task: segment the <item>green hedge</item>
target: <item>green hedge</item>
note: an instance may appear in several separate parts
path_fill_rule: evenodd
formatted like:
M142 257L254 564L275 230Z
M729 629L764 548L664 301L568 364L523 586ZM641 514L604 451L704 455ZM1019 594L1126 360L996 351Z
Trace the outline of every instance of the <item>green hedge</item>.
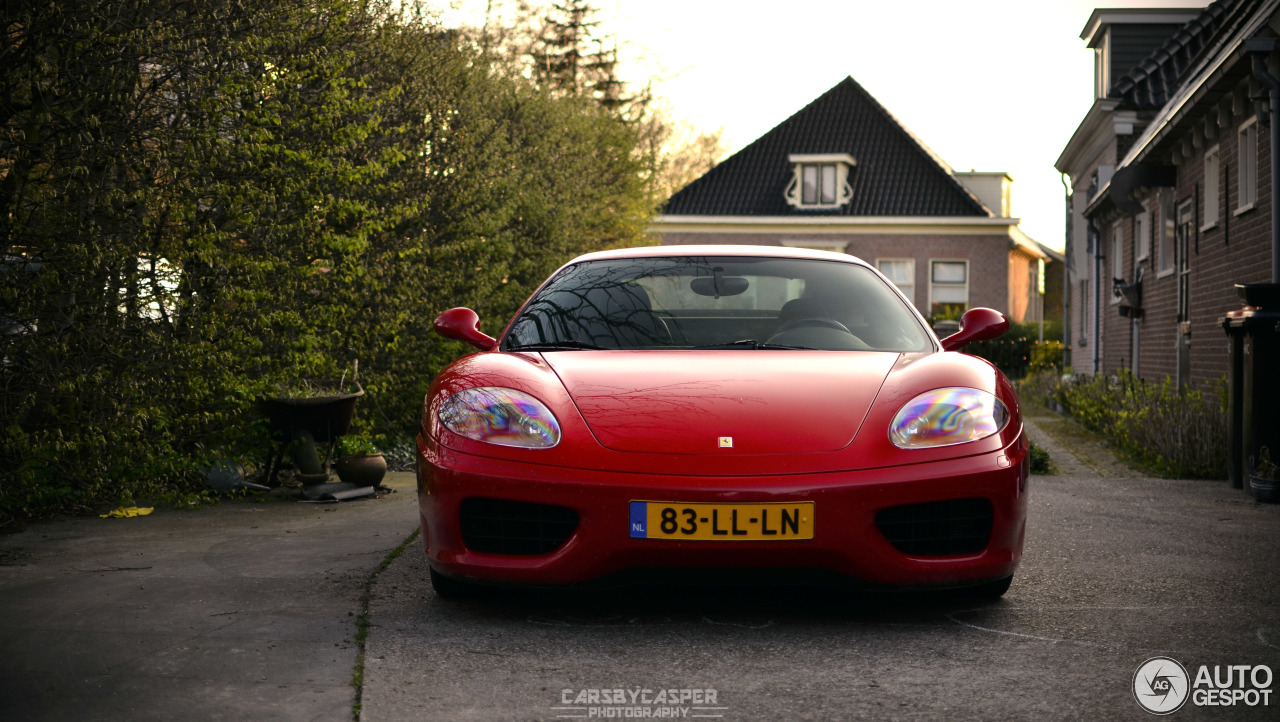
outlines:
M1227 426L1224 379L1205 389L1181 388L1169 377L1158 383L1146 382L1125 369L1115 376L1075 377L1069 374L1061 376L1055 372L1042 372L1028 377L1018 386L1024 398L1037 401L1054 400L1082 425L1103 435L1124 454L1163 477L1184 478L1226 479L1227 475Z
M7 28L14 48L0 77L8 115L0 150L0 420L0 519L92 508L201 489L200 467L222 459L262 461L269 444L256 400L304 380L349 378L357 359L365 394L356 410L357 429L397 439L413 439L431 376L468 349L431 333L432 318L453 305L476 308L491 334L553 269L578 253L616 245L643 245L652 203L645 189L643 148L635 124L582 95L549 92L415 11L416 4L376 0L214 0L193 4L124 0L110 3L17 3Z

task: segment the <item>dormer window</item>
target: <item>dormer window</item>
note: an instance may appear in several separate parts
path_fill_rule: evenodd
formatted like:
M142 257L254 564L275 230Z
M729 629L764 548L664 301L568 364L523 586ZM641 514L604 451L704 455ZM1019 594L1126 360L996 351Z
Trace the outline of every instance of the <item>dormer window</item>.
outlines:
M849 154L793 154L788 157L794 168L794 176L786 190L787 203L801 209L835 209L847 203L852 199L852 189L848 181L849 170L857 163Z

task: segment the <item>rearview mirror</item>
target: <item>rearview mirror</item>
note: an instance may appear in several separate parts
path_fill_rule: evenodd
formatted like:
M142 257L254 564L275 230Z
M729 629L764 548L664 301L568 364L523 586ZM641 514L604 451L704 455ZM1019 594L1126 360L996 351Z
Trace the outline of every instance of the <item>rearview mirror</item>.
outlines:
M968 344L977 341L996 339L1007 332L1010 324L1008 319L1001 313L993 309L980 307L971 309L962 316L959 331L943 339L941 343L945 351L956 351Z
M722 276L718 274L713 277L701 277L693 279L690 284L691 290L698 295L718 298L724 296L735 296L745 292L750 284L747 278L731 276Z
M496 343L496 339L485 334L478 329L479 317L473 310L463 307L458 307L446 311L438 316L433 323L434 331L445 338L464 341L482 350L492 349Z

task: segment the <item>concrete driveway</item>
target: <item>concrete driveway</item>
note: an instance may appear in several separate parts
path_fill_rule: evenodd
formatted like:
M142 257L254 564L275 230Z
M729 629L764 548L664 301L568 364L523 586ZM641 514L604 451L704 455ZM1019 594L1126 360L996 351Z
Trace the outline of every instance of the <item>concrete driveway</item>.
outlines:
M1169 656L1195 675L1199 665L1265 665L1280 674L1280 507L1259 505L1224 483L1057 475L1033 478L1026 556L1010 592L998 603L982 604L946 596L876 599L764 589L696 593L646 589L613 595L500 595L482 600L444 601L431 595L420 549L401 557L378 577L374 590L362 720L538 720L660 714L730 720L1148 719L1131 692L1134 673L1147 658ZM1278 719L1280 698L1266 706L1196 707L1189 702L1174 717L1192 719ZM645 690L715 690L715 704L635 704ZM591 704L592 689L598 699L622 697L623 704Z
M193 513L163 509L139 519L72 519L40 524L0 539L0 684L5 720L120 720L221 719L350 720L357 700L361 720L548 720L598 715L680 714L715 719L1149 719L1131 693L1135 671L1149 657L1170 656L1195 676L1199 666L1264 665L1280 674L1280 507L1259 505L1224 484L1080 474L1033 478L1026 559L1004 600L986 605L949 597L865 598L768 588L700 591L634 590L624 594L512 594L446 603L431 592L418 539L380 571L389 553L407 541L417 525L411 473L390 477L399 494L332 505L236 502ZM1275 719L1279 699L1265 706L1199 707L1190 702L1173 716L1192 719ZM363 686L351 684L360 656L357 621L367 605L371 625L364 646ZM606 704L616 689L626 704Z
M150 516L127 519L72 519L33 524L21 533L0 538L0 719L18 720L351 720L356 623L367 581L380 562L414 530L416 502L412 473L390 474L386 483L399 491L387 497L323 505L289 501L231 502L194 512L159 508Z

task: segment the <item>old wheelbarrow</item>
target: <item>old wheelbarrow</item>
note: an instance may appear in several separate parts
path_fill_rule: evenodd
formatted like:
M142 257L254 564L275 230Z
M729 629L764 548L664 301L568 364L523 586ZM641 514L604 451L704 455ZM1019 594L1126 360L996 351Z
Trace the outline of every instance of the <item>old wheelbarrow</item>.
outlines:
M276 477L282 465L285 452L290 452L298 478L305 484L322 483L328 479L329 462L337 438L348 432L357 400L365 393L358 383L352 382L356 390L352 392L300 397L277 397L260 400L259 405L268 420L273 440L277 443L268 460L265 478L269 486L277 486ZM318 442L325 444L325 453L322 461L317 446Z

